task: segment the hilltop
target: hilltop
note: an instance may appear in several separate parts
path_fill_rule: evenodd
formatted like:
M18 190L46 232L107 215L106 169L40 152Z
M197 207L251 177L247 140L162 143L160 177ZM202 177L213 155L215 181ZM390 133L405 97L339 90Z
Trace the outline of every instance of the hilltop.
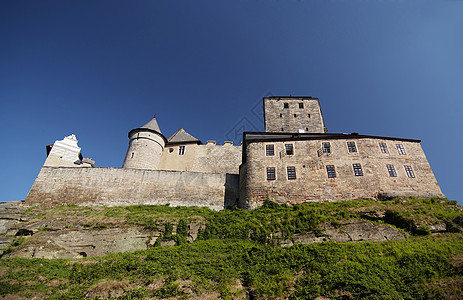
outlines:
M382 201L370 200L359 200L325 203L309 203L291 206L279 205L267 200L261 208L252 211L239 209L214 211L207 208L156 206L100 207L62 206L51 208L25 207L23 203L14 202L0 204L0 231L3 243L3 252L0 261L0 297L74 298L189 298L193 299L274 298L312 299L323 296L332 299L367 298L388 299L430 298L461 299L463 280L463 208L454 201L439 199L394 198Z

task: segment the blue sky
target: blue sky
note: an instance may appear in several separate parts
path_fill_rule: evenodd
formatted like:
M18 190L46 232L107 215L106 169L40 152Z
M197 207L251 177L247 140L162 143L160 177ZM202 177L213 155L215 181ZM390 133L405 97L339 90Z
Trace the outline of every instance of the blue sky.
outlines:
M463 89L463 1L150 1L146 0L130 1L33 1L0 1L0 130L1 138L0 201L24 199L45 159L45 146L72 133L76 134L85 157L92 157L100 167L121 167L128 143L127 134L130 129L143 125L156 114L163 135L169 136L181 127L201 140L237 140L235 133L242 125L249 130L263 130L263 122L259 118L262 97L268 95L303 95L319 97L328 131L421 139L423 148L443 191L449 198L463 204L460 187L463 162L460 152L463 147L462 135Z

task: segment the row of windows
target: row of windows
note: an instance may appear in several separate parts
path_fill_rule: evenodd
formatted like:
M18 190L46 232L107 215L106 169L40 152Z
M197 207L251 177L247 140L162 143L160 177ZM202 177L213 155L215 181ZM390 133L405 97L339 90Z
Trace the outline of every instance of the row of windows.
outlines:
M323 153L329 154L332 153L331 146L330 142L323 142L321 147L318 151L319 157ZM352 141L347 142L347 148L349 153L354 153L358 152L357 150L356 143ZM266 156L274 156L275 151L273 143L266 145ZM293 155L294 151L293 144L285 144L285 155ZM405 149L402 144L396 144L396 147L399 155L406 155ZM389 153L387 145L384 143L379 143L379 146L382 153Z
M293 115L295 119L298 115L297 114L293 114ZM280 113L279 117L280 116L281 119L283 116L284 115ZM311 114L307 114L308 118L312 117L311 116Z
M294 166L287 166L287 179L290 180L296 179L296 170ZM354 176L362 176L364 175L361 164L357 163L356 164L352 164ZM276 174L275 167L267 167L267 180L271 181L272 180L276 180ZM333 178L337 177L334 165L326 165L327 177L329 178ZM386 167L390 177L397 177L397 174L393 165L387 163ZM407 165L403 165L408 178L415 178L414 172L411 166Z
M302 109L304 108L304 104L302 103L298 103L299 108ZM289 103L284 103L284 107L285 109L289 108Z

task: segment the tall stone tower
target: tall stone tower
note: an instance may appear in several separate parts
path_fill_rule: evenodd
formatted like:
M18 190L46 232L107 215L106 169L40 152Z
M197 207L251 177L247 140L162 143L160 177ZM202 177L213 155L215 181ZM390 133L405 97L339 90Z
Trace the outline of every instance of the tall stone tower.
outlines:
M129 139L129 145L122 168L157 170L160 162L161 156L167 140L161 132L155 117L143 126L132 130L128 133Z
M263 98L263 103L265 126L265 132L288 132L295 133L299 132L316 133L325 133L325 128L322 114L318 98L293 96L272 96Z

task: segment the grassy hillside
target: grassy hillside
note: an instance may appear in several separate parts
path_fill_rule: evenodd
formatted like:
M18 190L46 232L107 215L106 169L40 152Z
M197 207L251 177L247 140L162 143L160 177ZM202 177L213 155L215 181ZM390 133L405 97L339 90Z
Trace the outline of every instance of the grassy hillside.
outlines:
M66 226L80 229L122 226L137 226L150 230L158 230L163 233L158 240L173 240L177 246L161 247L158 242L147 250L82 259L60 260L0 258L0 297L25 297L78 299L83 298L116 298L123 299L152 298L233 299L238 298L313 299L321 295L333 299L459 299L463 298L463 236L461 232L463 217L462 208L455 203L441 199L394 199L386 201L361 200L332 203L311 203L287 207L268 202L262 208L253 211L229 210L217 212L202 208L142 206L107 208L94 208L66 206L50 209L31 208L27 213L30 219L42 219L46 225L40 230L53 230L52 226ZM324 236L322 224L334 225L357 218L377 223L393 224L410 235L409 239L375 243L370 242L299 244L283 248L278 241L309 231ZM188 243L189 226L194 222L202 224L195 242ZM432 234L433 225L445 224L446 232ZM20 246L26 237L18 237L10 251Z

